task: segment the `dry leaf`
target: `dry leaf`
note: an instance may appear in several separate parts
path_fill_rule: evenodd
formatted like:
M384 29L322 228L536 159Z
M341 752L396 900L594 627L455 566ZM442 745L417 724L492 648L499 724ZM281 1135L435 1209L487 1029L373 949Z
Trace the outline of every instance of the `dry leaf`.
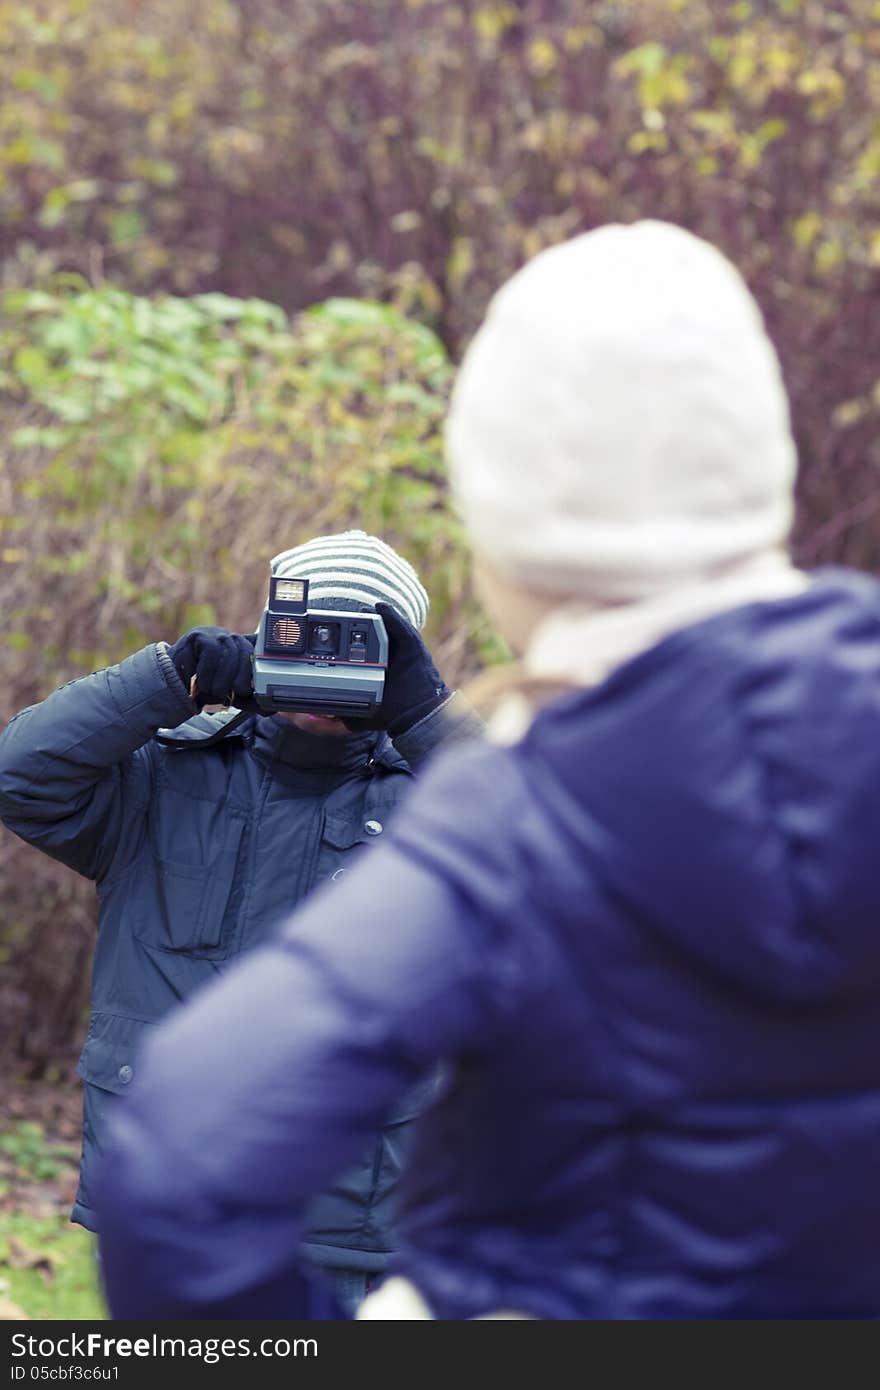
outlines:
M28 1246L14 1234L8 1237L8 1254L4 1262L14 1269L37 1269L43 1276L47 1271L49 1281L53 1280L55 1266L63 1261L63 1257L50 1250L36 1250Z

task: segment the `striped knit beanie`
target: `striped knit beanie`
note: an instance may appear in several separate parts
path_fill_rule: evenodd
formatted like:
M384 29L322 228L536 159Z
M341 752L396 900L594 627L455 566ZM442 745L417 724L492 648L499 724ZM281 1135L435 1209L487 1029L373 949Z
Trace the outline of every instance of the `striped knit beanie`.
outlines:
M342 603L372 608L377 603L387 603L420 630L425 624L430 600L413 567L387 543L360 530L351 530L335 535L315 538L301 545L281 552L271 560L272 576L309 579L309 603L321 608L331 608Z

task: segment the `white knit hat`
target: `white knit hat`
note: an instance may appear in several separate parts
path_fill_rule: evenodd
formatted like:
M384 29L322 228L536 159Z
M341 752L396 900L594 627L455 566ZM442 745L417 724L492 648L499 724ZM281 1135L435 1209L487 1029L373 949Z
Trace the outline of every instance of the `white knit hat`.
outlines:
M691 582L714 570L784 542L790 528L796 459L779 365L756 304L738 272L715 248L681 228L655 220L627 226L611 224L540 253L498 291L458 373L447 425L447 448L453 488L474 544L501 573L539 592L628 601Z
M309 580L308 603L330 608L340 600L369 607L379 602L387 603L418 628L423 628L428 614L429 598L412 565L385 542L360 530L351 530L339 534L317 538L278 554L270 562L273 576L305 578Z

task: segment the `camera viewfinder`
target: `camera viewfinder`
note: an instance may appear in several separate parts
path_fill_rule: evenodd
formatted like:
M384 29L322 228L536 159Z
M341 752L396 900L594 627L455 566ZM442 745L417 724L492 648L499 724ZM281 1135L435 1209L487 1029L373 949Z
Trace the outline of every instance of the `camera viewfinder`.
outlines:
M350 634L349 654L348 659L353 662L365 662L367 650L367 634L364 630L353 629Z

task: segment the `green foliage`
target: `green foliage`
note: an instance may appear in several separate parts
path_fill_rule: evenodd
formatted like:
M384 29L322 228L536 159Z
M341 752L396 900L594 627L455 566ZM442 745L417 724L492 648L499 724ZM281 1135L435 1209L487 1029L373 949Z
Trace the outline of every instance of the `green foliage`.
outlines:
M28 1121L20 1121L15 1127L0 1135L0 1152L6 1157L15 1177L36 1182L50 1182L55 1180L78 1151L69 1146L48 1143L42 1125Z
M66 1216L39 1217L22 1212L0 1212L0 1315L12 1318L22 1316L35 1320L104 1320L107 1312L99 1287L95 1257L95 1237L81 1227L71 1225Z
M284 349L286 318L279 308L256 300L237 301L218 294L150 301L107 285L95 290L68 281L54 293L24 290L7 293L2 303L5 330L0 341L0 359L7 364L0 382L13 397L45 410L46 424L19 427L12 441L18 447L41 446L51 452L54 479L86 505L95 503L95 496L82 494L83 473L89 458L98 460L88 481L93 489L113 479L124 484L154 459L186 461L191 447L205 429L231 415L238 392L253 390L261 367Z

